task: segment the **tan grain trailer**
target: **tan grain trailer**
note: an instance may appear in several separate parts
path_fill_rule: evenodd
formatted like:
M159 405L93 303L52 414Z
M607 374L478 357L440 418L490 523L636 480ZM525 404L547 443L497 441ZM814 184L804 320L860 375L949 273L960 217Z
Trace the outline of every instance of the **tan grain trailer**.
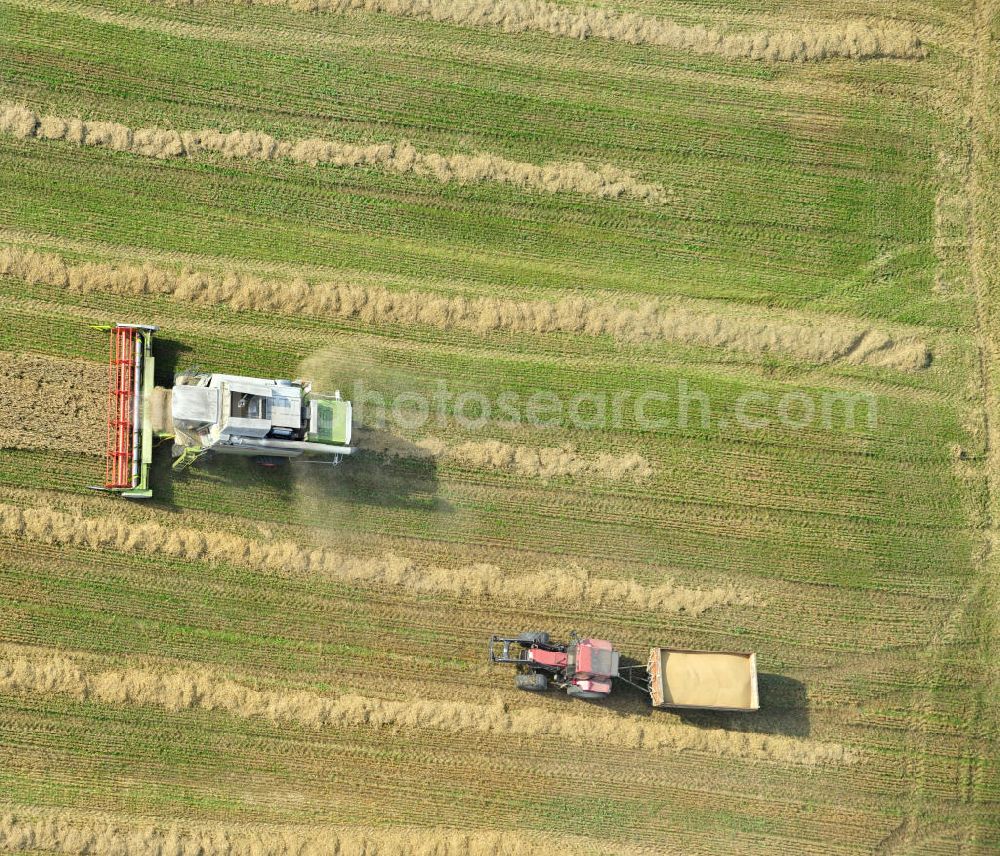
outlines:
M756 658L754 653L722 653L665 648L652 648L647 668L651 700L654 707L709 709L727 711L753 711L759 709Z

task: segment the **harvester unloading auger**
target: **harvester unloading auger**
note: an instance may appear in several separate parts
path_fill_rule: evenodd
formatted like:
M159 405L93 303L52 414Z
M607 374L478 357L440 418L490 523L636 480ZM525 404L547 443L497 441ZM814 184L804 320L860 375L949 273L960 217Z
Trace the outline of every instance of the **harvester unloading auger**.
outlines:
M149 479L154 439L173 439L174 470L182 470L209 452L256 457L261 464L272 465L304 455L323 458L331 464L352 453L352 403L341 399L339 390L332 394L314 392L308 382L298 380L268 379L202 372L179 373L171 390L155 388L153 338L157 328L149 325L117 324L97 327L110 333L106 476L104 485L94 487L130 498L151 498Z

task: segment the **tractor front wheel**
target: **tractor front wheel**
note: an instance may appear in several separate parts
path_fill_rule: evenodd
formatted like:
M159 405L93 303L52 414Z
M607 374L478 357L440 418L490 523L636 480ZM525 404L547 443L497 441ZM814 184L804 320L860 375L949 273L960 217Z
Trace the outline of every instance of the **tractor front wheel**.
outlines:
M586 690L582 690L575 686L572 685L567 688L567 694L571 697L586 700L597 700L605 698L607 694Z
M523 645L533 645L546 646L550 644L550 635L545 632L527 632L519 635L517 641Z

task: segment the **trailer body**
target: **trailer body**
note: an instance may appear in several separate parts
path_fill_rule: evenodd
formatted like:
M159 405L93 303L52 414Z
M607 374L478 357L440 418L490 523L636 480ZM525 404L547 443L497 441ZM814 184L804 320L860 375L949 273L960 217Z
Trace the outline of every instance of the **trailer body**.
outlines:
M725 652L721 653L657 647L651 649L647 666L650 697L654 708L704 709L724 711L754 711L759 709L756 655L752 653Z

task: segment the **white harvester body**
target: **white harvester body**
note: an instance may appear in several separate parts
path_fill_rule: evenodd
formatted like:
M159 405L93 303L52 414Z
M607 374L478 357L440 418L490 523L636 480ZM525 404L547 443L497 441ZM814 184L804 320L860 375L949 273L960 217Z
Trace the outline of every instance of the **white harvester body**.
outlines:
M304 454L321 456L334 460L351 453L352 411L350 402L342 400L339 391L331 395L313 393L309 382L199 373L178 376L172 391L170 405L176 457L188 462L205 451L270 458L293 458Z

